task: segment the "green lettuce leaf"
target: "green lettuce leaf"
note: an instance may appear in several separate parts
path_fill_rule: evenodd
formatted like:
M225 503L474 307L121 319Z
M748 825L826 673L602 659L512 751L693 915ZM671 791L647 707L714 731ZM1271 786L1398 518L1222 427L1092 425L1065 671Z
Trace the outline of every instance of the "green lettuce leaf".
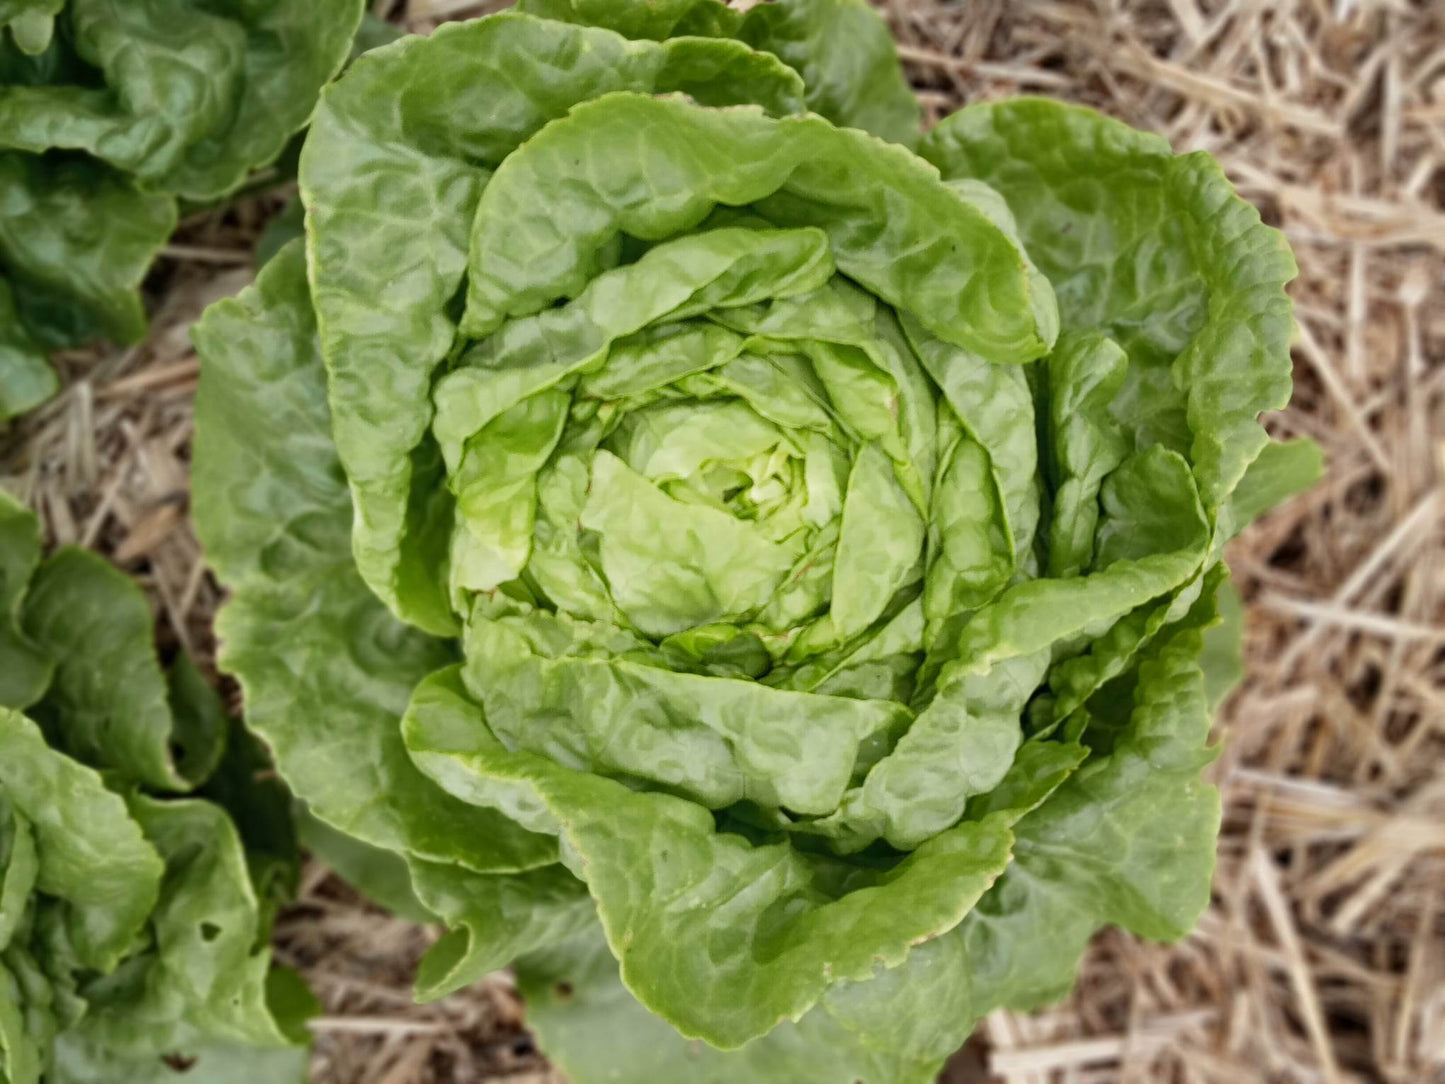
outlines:
M106 789L99 775L49 747L34 722L13 711L0 708L0 738L5 754L0 760L0 783L13 814L25 819L40 864L32 887L59 903L57 913L78 963L98 971L111 970L131 945L157 901L163 867L155 851L126 810L123 799Z
M919 104L903 76L888 28L875 10L861 0L794 0L784 3L762 3L742 12L716 0L669 0L641 5L618 4L610 0L519 0L515 9L546 19L610 29L630 39L662 41L683 36L737 38L758 51L773 54L798 73L805 84L807 108L841 126L856 128L911 147L917 143L921 118Z
M760 100L778 114L801 110L801 83L791 70L732 41L631 43L612 33L503 13L495 18L444 26L424 42L411 38L366 55L322 96L301 161L302 196L313 237L327 236L324 247L308 242L318 324L332 386L336 446L360 513L352 542L361 576L397 613L433 634L454 634L458 625L430 571L447 553L448 502L435 491L441 463L423 440L430 419L429 376L452 345L456 320L446 309L466 270L470 222L492 170L532 135L576 105L611 91L683 92L718 105ZM377 183L411 192L379 220L373 211ZM441 85L470 85L476 92L467 108L437 93ZM393 406L383 420L360 408L382 387ZM404 117L388 106L397 97L417 102L421 111Z
M140 191L118 173L83 159L64 157L54 159L9 153L0 154L0 188L6 196L0 207L0 256L9 274L22 320L38 340L49 345L67 345L98 334L125 345L136 341L144 331L145 323L137 287L157 248L174 229L176 212L172 200Z
M21 624L21 612L27 589L41 558L41 539L38 521L4 491L0 491L0 706L24 710L39 700L50 683L54 669L54 659L25 633Z
M54 395L59 387L58 378L47 362L44 350L21 322L10 286L0 278L0 422L29 411Z
M1032 258L1056 288L1064 329L1103 331L1129 356L1128 375L1111 409L1136 447L1157 442L1189 456L1206 508L1217 511L1268 442L1258 415L1285 406L1290 390L1289 340L1294 323L1284 286L1297 270L1281 234L1260 224L1258 211L1237 198L1217 162L1205 152L1173 156L1167 142L1085 109L1039 99L1017 99L964 108L930 131L919 152L948 176L987 181L1007 200Z
M455 771L478 777L473 786L486 787L493 779L526 786L552 818L564 841L564 862L585 880L624 978L641 1002L687 1035L730 1050L770 1030L783 1019L798 1019L838 979L865 980L877 965L898 966L913 945L954 926L1007 866L1011 841L1006 814L966 823L933 837L901 862L870 869L796 851L785 840L754 844L741 835L718 833L709 809L665 794L637 792L590 772L568 770L537 754L505 751L489 733L482 711L468 700L458 671L443 670L419 685L403 728L422 765L444 756L456 765L436 772L440 782ZM651 862L640 862L628 840L647 840ZM479 732L483 757L474 761L464 743Z
M255 287L211 309L192 333L208 364L195 409L209 440L196 449L193 472L194 518L211 562L231 582L245 585L218 620L222 666L237 675L245 692L247 723L269 743L281 773L319 818L369 843L475 869L525 869L555 861L555 843L515 829L507 820L455 801L418 771L405 752L397 723L415 683L454 656L449 646L397 623L366 589L349 562L349 503L330 438L315 320L307 303L304 253L294 242L265 267ZM284 655L273 650L279 636L290 645ZM236 464L250 461L257 466L237 474ZM248 401L257 405L255 412L236 409Z
M160 667L152 640L153 617L140 587L95 554L76 548L64 548L48 558L34 575L24 602L23 621L26 634L55 665L48 692L35 710L65 752L98 768L116 771L123 779L161 790L188 791L212 773L224 748L226 730L218 701L187 659L179 660L168 679Z
M68 25L49 47L65 55L49 64L57 78L80 63L91 67L100 77L21 82L0 99L0 146L37 154L53 150L84 151L139 179L148 187L201 201L234 191L251 169L269 164L307 119L319 88L334 75L347 55L362 12L357 0L324 0L303 10L278 0L217 8L186 0L152 0L117 10L102 0L68 0L57 7Z

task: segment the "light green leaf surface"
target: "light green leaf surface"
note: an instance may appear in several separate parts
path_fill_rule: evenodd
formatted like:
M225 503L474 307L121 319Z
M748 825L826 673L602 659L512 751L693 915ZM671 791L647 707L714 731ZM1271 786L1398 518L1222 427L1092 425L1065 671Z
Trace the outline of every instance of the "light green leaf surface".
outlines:
M762 52L775 55L803 78L808 109L841 126L859 128L885 139L912 146L919 138L920 107L904 77L887 26L873 9L859 0L791 0L757 5L744 13L716 0L668 0L640 5L601 0L519 0L515 9L541 18L610 29L628 38L659 41L685 36L735 38Z
M921 110L898 61L889 30L877 12L862 0L798 0L755 5L743 19L739 37L754 47L777 55L804 78L809 109L844 127L859 128L881 138L913 147L919 138Z
M1203 669L1207 701L1211 712L1217 710L1226 697L1240 684L1245 674L1243 653L1245 618L1243 603L1237 590L1229 580L1225 578L1218 587L1216 603L1220 616L1220 622L1205 631L1200 665Z
M865 1082L930 1081L976 1020L999 1007L1028 1010L1064 995L1089 935L1105 922L1119 922L1147 936L1177 936L1190 927L1206 902L1212 866L1211 848L1198 844L1213 838L1219 815L1217 794L1198 782L1199 770L1211 755L1204 745L1208 727L1201 680L1193 663L1199 632L1185 629L1141 668L1128 730L1113 751L1017 824L1018 858L957 930L914 951L905 965L869 982L841 985L794 1029L786 1025L735 1052L721 1053L682 1041L640 1010L616 977L615 964L595 933L525 957L518 964L519 983L545 1045L579 1084L616 1080L647 1082L686 1079L736 1082L857 1080ZM1049 754L1037 763L1047 783L1012 793L1026 804L1051 790L1071 758ZM1194 860L1169 879L1159 879L1160 856L1192 840ZM1118 846L1098 848L1093 840L1099 832L1114 833ZM1145 835L1135 841L1135 817L1150 821Z
M127 1084L254 1084L258 1081L279 1084L306 1084L310 1079L311 1051L299 1046L263 1048L253 1046L217 1043L191 1048L183 1058L168 1059L158 1055L140 1059L118 1058L67 1037L59 1042L53 1067L47 1081L56 1084L110 1084L121 1079Z
M218 696L184 655L162 676L151 643L150 615L139 589L96 557L81 550L61 550L24 583L39 554L36 519L6 499L0 506L5 575L18 575L20 591L8 588L55 667L50 686L34 709L44 729L20 714L0 708L0 984L8 998L0 1019L0 1078L96 1083L174 1076L162 1057L206 1050L207 1071L251 1046L304 1046L307 1036L277 1022L270 996L268 935L281 896L294 892L297 861L283 788L279 796L254 775L267 765L243 758L244 734L232 736ZM209 776L206 791L224 802L154 799L133 789L140 783L162 790L189 789ZM292 1049L286 1059L261 1057L262 1062L301 1081L306 1051ZM235 1047L228 1055L210 1051L217 1042Z
M1325 466L1322 448L1311 439L1301 438L1285 442L1274 442L1266 446L1248 468L1221 514L1221 535L1226 538L1233 536L1245 526L1277 505L1309 488L1323 476Z
M1017 858L999 884L952 936L964 944L975 995L968 1019L977 1019L998 1006L1026 1010L1063 996L1072 982L1074 967L1090 936L1101 925L1114 922L1144 937L1170 939L1186 934L1207 904L1220 812L1218 792L1199 781L1199 772L1214 754L1205 746L1209 727L1204 681L1197 664L1200 647L1199 625L1211 619L1213 598L1206 597L1184 627L1159 643L1139 666L1128 723L1109 756L1092 759L1049 800L1017 825Z
M907 1049L912 1036L895 1026L893 1044L867 1044L824 1008L812 1010L799 1024L785 1023L736 1051L721 1051L682 1036L639 1004L624 985L602 931L595 925L583 934L522 957L517 964L518 988L527 1002L529 1026L536 1030L550 1059L579 1084L658 1084L685 1080L692 1084L768 1084L779 1079L802 1084L932 1084L946 1056ZM946 997L951 984L928 983L928 994L934 998ZM890 985L889 995L907 998L909 990ZM901 1003L900 1021L910 1019ZM930 952L926 945L916 955Z
M476 874L458 867L414 860L408 865L419 898L452 929L447 935L431 947L418 968L415 991L418 1001L436 1000L505 967L525 952L562 940L592 924L596 912L584 885L559 865L508 875Z
M838 269L917 318L939 336L1000 362L1033 360L1046 349L1029 305L1029 286L1018 250L985 215L958 199L913 155L811 117L770 118L758 110L699 110L680 100L619 93L580 105L505 159L481 196L471 234L464 333L475 338L580 290L600 270L599 257L619 232L655 240L698 225L717 204L754 204L759 214L776 225L815 226L827 233ZM563 160L591 162L592 184L578 184L558 168ZM883 214L884 191L895 194L894 214ZM632 137L628 156L615 152L626 132Z
M1102 335L1087 332L1071 334L1058 343L1048 362L1049 444L1054 485L1050 526L1048 576L1059 579L1077 575L1091 568L1095 533L1099 517L1098 494L1105 478L1120 465L1129 449L1124 434L1117 430L1107 411L1126 379L1127 357L1117 345Z
M469 626L464 674L469 688L486 706L489 723L507 747L526 749L610 775L651 780L715 809L746 799L814 815L834 809L859 760L906 728L910 715L902 705L770 688L752 681L674 672L649 661L607 657L606 646L586 639L597 630L547 614L477 619Z
M301 1081L308 1038L272 1012L293 1010L272 1002L268 937L277 907L294 892L298 859L287 812L291 798L274 781L256 778L269 765L224 711L218 695L184 654L163 674L155 653L151 614L140 588L93 553L66 547L42 562L37 518L7 497L0 496L0 612L5 618L0 664L33 657L40 664L25 672L6 668L9 692L28 702L39 722L0 708L0 993L0 1079L97 1084L175 1076L164 1056L206 1052L207 1072L255 1045L291 1048L286 1057L258 1061ZM189 791L204 782L209 801L152 799L138 790ZM224 1055L211 1049L219 1042L235 1048Z
M266 996L270 956L256 898L237 831L221 807L199 800L160 801L137 795L128 800L130 812L165 861L166 871L158 903L150 918L154 948L133 958L112 977L91 983L84 991L90 1006L74 1033L76 1040L105 1050L110 1056L135 1060L219 1041L266 1047L291 1045L269 1010Z

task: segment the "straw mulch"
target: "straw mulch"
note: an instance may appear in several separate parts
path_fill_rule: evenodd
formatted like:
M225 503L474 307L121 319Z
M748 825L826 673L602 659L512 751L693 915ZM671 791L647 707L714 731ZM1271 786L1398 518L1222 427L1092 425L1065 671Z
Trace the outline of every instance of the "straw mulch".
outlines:
M1213 903L1195 934L1176 947L1157 947L1113 931L1097 938L1069 1002L1036 1015L995 1013L945 1076L954 1084L1130 1084L1265 1081L1445 1082L1445 365L1445 10L1424 2L1158 0L1148 3L891 0L885 5L911 75L935 117L966 101L1025 92L1079 100L1220 158L1243 193L1289 235L1300 264L1295 401L1270 424L1281 435L1312 435L1330 457L1326 481L1254 526L1228 553L1249 606L1248 679L1222 712L1223 753L1213 771L1227 806ZM75 352L62 358L66 393L0 438L0 481L39 509L53 541L95 546L146 584L161 619L161 646L211 655L210 618L220 598L186 519L190 405L198 370L186 329L205 303L244 284L257 230L289 193L284 185L187 222L149 280L155 331L139 349ZM413 1007L406 987L416 958L435 935L372 910L315 863L276 937L279 957L303 968L323 999L314 1079L325 1084L559 1080L532 1047L505 973L431 1007ZM482 9L473 1L393 0L380 10L418 30Z

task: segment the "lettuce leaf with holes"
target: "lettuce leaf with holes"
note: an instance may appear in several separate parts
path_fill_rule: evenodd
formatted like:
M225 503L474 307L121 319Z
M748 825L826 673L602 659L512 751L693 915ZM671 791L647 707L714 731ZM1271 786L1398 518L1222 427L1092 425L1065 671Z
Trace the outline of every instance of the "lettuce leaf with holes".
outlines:
M119 1080L220 1080L239 1063L265 1067L275 1081L305 1080L309 1045L303 1024L317 1008L299 978L273 965L267 943L277 907L295 891L298 859L288 792L273 778L254 740L226 717L218 695L184 654L163 670L156 656L150 610L138 586L91 552L66 547L42 559L39 524L25 509L0 492L0 710L0 1021L0 1081L10 1084L112 1084Z

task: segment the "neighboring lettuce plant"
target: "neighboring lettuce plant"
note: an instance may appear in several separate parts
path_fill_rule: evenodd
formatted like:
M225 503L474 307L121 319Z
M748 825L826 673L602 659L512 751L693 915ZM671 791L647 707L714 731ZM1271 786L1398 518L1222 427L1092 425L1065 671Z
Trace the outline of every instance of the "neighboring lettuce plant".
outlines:
M218 629L254 724L298 794L333 828L405 858L418 899L452 929L422 964L417 993L432 999L512 962L545 1045L574 1080L923 1083L989 1010L1030 1007L1064 994L1088 937L1111 922L1156 939L1182 937L1207 903L1220 804L1199 773L1213 755L1202 652L1216 620L1223 542L1319 469L1310 445L1271 443L1258 418L1289 399L1292 257L1210 160L1080 108L1028 99L964 108L923 138L884 25L858 0L781 0L740 14L710 0L550 1L406 40L365 57L324 94L301 160L307 237L280 250L249 292L210 308L194 335L204 363L196 416L195 513L211 561L233 592Z
M311 113L319 89L345 61L362 13L362 0L255 0L249 3L178 0L0 0L0 421L35 406L57 390L46 350L99 337L127 345L143 335L146 321L136 289L157 251L176 226L177 198L206 203L235 191L253 169L271 163Z
M0 492L0 1081L4 1084L148 1084L152 1082L305 1081L308 1056L304 1023L314 1001L297 976L272 966L267 944L276 909L295 887L297 860L285 786L266 776L254 741L228 721L218 697L184 655L165 673L155 657L150 611L138 587L92 552L64 548L43 561L36 519Z

